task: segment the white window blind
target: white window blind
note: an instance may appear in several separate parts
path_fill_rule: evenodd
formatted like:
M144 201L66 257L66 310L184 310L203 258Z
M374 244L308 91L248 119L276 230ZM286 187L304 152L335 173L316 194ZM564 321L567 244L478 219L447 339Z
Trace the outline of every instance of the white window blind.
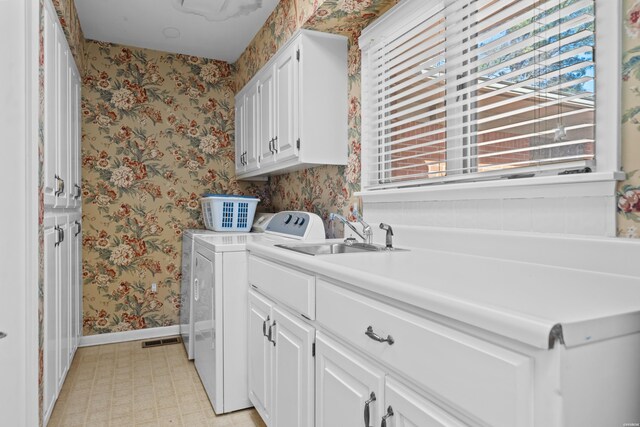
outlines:
M584 167L592 165L595 157L595 66L594 62L595 28L595 0L447 0L441 2L425 1L420 19L372 43L363 54L363 90L367 91L366 110L369 142L362 154L367 165L363 172L363 187L369 189L425 184L453 180L476 180Z

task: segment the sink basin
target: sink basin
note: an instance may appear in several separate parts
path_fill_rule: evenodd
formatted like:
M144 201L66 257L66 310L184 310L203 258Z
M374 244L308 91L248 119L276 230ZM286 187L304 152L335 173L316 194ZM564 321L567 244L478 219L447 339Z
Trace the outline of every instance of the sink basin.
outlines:
M274 246L310 255L324 255L337 254L354 253L371 252L386 251L386 248L382 246L359 243L346 244L344 243L324 243L320 244L278 244Z

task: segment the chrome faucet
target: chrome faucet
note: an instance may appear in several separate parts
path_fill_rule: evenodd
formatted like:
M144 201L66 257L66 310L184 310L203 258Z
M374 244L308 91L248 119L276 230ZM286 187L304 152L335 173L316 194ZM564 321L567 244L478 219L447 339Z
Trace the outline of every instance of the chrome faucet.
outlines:
M329 220L333 221L337 219L347 226L357 235L362 239L364 243L372 244L373 237L373 233L370 225L365 222L356 212L356 219L363 227L362 233L357 230L346 218L338 214L334 213L330 213Z
M379 227L387 232L386 233L386 248L389 249L393 249L392 238L393 234L393 230L391 226L387 224L383 223L380 223Z

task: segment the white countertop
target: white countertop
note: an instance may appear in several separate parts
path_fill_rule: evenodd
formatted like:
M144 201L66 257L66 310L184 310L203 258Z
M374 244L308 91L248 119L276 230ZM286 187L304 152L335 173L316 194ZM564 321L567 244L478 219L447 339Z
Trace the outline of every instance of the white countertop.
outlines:
M423 249L412 249L406 252L372 252L332 255L312 256L276 247L273 241L257 239L247 242L247 249L253 253L328 277L360 287L365 290L439 314L542 349L548 349L550 331L557 323L562 325L564 341L567 347L580 345L634 332L640 331L640 277L634 277L592 272L477 256Z

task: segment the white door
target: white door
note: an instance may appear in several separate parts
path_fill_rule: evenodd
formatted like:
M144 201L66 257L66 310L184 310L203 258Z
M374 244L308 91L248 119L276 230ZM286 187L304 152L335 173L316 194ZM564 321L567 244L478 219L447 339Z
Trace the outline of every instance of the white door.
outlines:
M383 412L384 390L384 373L335 341L318 332L316 338L316 427L328 427L379 426Z
M57 156L57 111L58 107L56 101L57 73L56 58L57 44L56 40L57 34L55 21L50 12L48 7L43 7L44 18L43 22L44 28L44 103L44 162L43 166L44 192L44 203L48 206L53 206L56 201L56 192L58 188L57 166L56 162Z
M44 383L43 410L46 421L50 415L54 405L58 388L58 346L59 342L57 338L57 304L58 296L57 287L59 270L58 265L59 242L60 234L55 223L55 217L51 216L45 218L44 225L44 285L43 289L44 299L43 315L44 333L43 351L44 375L43 379Z
M274 305L272 333L275 341L273 366L274 370L273 421L279 427L312 427L314 416L313 404L314 390L314 368L312 351L315 329L278 307Z
M258 84L259 88L259 105L260 127L258 143L260 154L260 165L266 165L274 162L274 115L275 111L274 100L274 87L273 68L267 70Z
M236 98L235 117L235 158L236 172L241 173L245 171L244 153L245 149L245 113L244 96L239 96Z
M271 412L272 382L272 341L269 341L271 322L271 303L265 298L250 289L249 294L249 301L248 352L249 362L248 366L249 398L267 425L272 426Z
M80 113L80 79L74 63L72 55L69 55L71 62L69 65L70 76L69 80L70 84L69 91L69 142L70 146L69 161L69 191L68 206L74 208L80 206L81 190L81 135L80 122L81 118Z
M283 161L297 156L297 149L296 144L297 132L295 127L298 121L298 61L296 56L298 51L298 45L293 45L279 58L275 66L275 71L276 77L275 81L276 93L276 130L275 141L276 157L278 162Z
M250 87L245 97L246 131L245 157L246 169L248 171L256 170L259 166L258 156L259 152L258 145L259 126L258 105L258 86L256 85Z
M56 166L58 186L55 207L66 207L69 190L69 185L72 185L69 176L69 142L68 138L69 122L68 94L69 80L69 61L74 59L69 59L70 53L67 46L66 39L60 27L56 26L57 37L56 38L56 61L57 87L56 91L57 125Z
M387 377L385 391L385 405L386 425L389 427L464 427L464 424L425 398L394 379Z

